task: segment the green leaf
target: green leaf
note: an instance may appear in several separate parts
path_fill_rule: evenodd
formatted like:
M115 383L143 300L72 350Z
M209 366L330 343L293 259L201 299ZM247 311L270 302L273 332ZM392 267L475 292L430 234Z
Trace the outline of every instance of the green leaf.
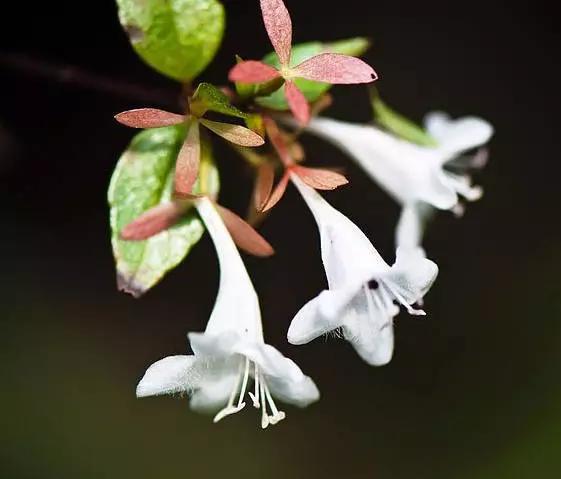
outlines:
M119 236L122 229L146 211L162 203L172 200L175 159L186 135L184 125L146 130L136 135L127 149L121 157L112 176L108 194L113 251L116 263L119 289L138 297L148 290L161 280L166 273L180 263L202 236L204 228L194 209L190 209L175 226L145 241L123 241ZM213 165L209 141L203 141L201 153L201 166L198 184L195 185L195 193L203 190L213 196L217 194L219 185L217 172Z
M296 66L302 62L312 57L325 52L337 53L355 56L360 56L369 48L369 40L362 38L354 38L330 43L312 42L295 45L292 51L290 66ZM295 82L302 92L308 101L312 102L316 101L331 88L332 85L303 79L296 79ZM256 100L263 107L279 110L288 110L288 105L283 88L268 96ZM264 57L263 61L268 64L280 69L280 63L276 54L273 52Z
M162 74L182 82L190 81L203 71L214 57L221 43L225 26L225 15L223 5L217 0L116 0L119 8L119 20L129 36L132 46L144 61Z
M219 113L244 119L248 118L248 114L231 105L229 98L218 88L208 83L201 83L197 88L193 96L190 101L190 109L192 114L200 118L208 111Z
M407 141L423 146L430 147L434 147L438 145L437 141L431 136L421 127L412 121L392 109L383 102L374 88L372 91L372 104L375 121L382 127L399 137Z

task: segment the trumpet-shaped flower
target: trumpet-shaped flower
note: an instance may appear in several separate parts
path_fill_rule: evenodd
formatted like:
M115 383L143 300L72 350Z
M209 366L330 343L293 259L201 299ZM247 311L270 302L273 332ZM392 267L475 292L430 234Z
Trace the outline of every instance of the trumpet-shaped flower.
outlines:
M436 264L425 258L421 251L415 249L397 250L395 264L389 266L361 230L345 216L330 205L312 188L305 184L297 174L291 173L291 180L298 189L314 216L319 228L321 244L321 253L329 288L307 303L295 316L288 331L288 341L293 344L304 344L323 334L340 329L345 339L352 343L358 354L370 365L384 365L392 359L394 341L393 319L399 312L399 305L405 307L410 314L425 315L424 311L413 307L426 293L437 276L438 270Z
M279 70L259 61L244 61L233 67L229 74L230 80L249 84L266 82L281 78L285 80L285 94L291 110L297 120L303 124L308 123L310 116L310 107L304 95L292 80L299 78L334 84L352 84L369 83L376 80L377 76L374 70L360 59L342 54L326 53L314 56L294 67L290 66L292 46L292 23L290 15L282 0L260 0L262 15L269 38L278 57L281 66Z
M347 123L325 118L315 118L308 124L308 131L319 135L334 143L351 156L375 181L401 204L406 205L421 201L443 210L453 210L458 208L459 195L470 201L478 200L482 194L481 188L472 186L468 172L469 162L459 163L457 158L465 151L482 146L489 140L493 132L491 125L484 120L474 117L469 117L453 120L443 113L432 113L427 116L425 123L427 131L439 144L435 147L423 147L400 139L374 126Z
M215 422L244 408L247 394L256 408L262 408L261 423L263 428L284 419L285 415L277 406L273 398L303 407L319 399L319 392L312 379L306 376L295 363L264 342L259 303L256 293L234 243L212 201L206 198L196 200L196 206L214 242L218 255L221 273L219 291L214 308L204 333L189 333L189 339L194 355L171 356L161 360L149 367L137 388L137 397L188 392L191 396L190 405L196 411L219 411L214 418Z

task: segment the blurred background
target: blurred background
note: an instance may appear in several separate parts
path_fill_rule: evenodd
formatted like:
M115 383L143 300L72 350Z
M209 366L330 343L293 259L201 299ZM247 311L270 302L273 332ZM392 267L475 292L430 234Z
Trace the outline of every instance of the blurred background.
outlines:
M420 319L401 314L396 321L397 346L394 360L383 369L365 365L346 342L330 338L297 348L286 343L285 332L296 310L324 286L315 222L293 188L261 229L278 251L272 260L246 259L261 299L267 340L296 361L319 384L323 400L303 411L287 407L288 420L263 432L257 413L250 409L218 424L189 410L186 398L135 399L135 386L149 364L165 356L187 352L186 332L203 330L213 304L218 281L215 252L206 235L183 264L140 301L116 291L105 193L113 167L134 133L113 121L115 112L141 106L167 106L177 98L176 86L142 65L119 26L114 2L21 2L3 6L3 27L0 33L0 199L3 213L0 240L0 343L0 477L24 479L178 478L182 477L448 479L556 478L561 476L561 386L558 378L561 355L561 226L559 212L559 32L552 2L424 1L346 0L342 3L286 0L295 24L295 42L367 35L375 41L366 58L380 74L379 89L389 104L418 121L430 109L443 109L455 116L477 114L496 126L489 166L478 180L487 191L480 202L470 205L462 221L442 212L429 229L425 247L442 271L427 300L428 317ZM388 260L393 260L393 232L399 208L338 150L313 138L305 139L311 163L345 167L352 185L325 196L360 225ZM222 84L235 53L257 59L270 50L256 1L227 1L228 24L223 49L201 79ZM222 203L244 214L252 185L250 173L234 153L219 147L216 155L223 178ZM124 94L96 91L67 73L57 80L43 76L49 65L71 65L118 82L141 84L143 91ZM334 88L335 104L327 114L341 119L368 121L370 113L364 88ZM146 94L162 98L161 104L147 100Z

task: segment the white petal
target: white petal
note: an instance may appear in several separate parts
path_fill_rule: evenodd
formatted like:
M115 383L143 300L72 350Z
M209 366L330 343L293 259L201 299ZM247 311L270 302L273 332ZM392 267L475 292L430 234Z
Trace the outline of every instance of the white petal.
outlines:
M207 364L207 371L204 378L197 389L192 392L191 396L190 405L191 409L200 412L215 412L225 406L239 376L239 364L235 361L218 363L216 362Z
M383 259L367 237L351 220L331 206L319 193L302 182L296 175L292 174L291 179L303 197L314 216L319 228L322 258L330 290L349 288L350 284L362 283L367 281L377 274L389 271L389 266Z
M431 112L425 118L425 127L430 135L434 137L439 143L439 148L443 149L451 153L459 153L463 151L478 147L488 142L493 134L493 128L490 123L480 118L474 117L465 117L455 120L451 120L449 116L442 112Z
M375 181L398 202L402 205L421 200L429 203L437 208L446 210L451 208L456 204L458 199L454 190L446 181L441 164L451 156L446 151L434 148L421 147L400 139L373 126L347 123L324 118L315 118L309 123L308 130L330 140L353 158L365 171Z
M342 289L334 290L326 290L322 292L316 297L303 306L293 319L291 323L287 334L287 338L290 343L296 345L305 344L320 336L340 327L345 315L344 309L361 288L362 283Z
M197 201L196 206L214 243L220 266L220 281L218 293L213 310L206 329L208 333L216 334L232 330L256 340L263 337L259 304L257 295L238 251L218 212L210 199L204 198Z
M427 203L421 202L408 203L402 207L401 214L396 229L396 244L398 247L413 248L419 248L422 244L424 232L427 223L434 214L434 210L432 206Z
M265 377L266 383L270 390L272 395L283 402L295 405L300 407L304 407L319 399L319 391L312 379L305 375L297 365L291 360L283 355L275 348L267 344L251 343L248 342L240 346L239 352L258 365L261 372Z
M137 387L136 393L137 397L142 397L167 394L171 394L189 391L196 387L200 380L200 376L194 367L196 360L194 356L170 356L159 361L151 365L147 370Z
M366 295L376 294L368 290L363 290L354 300L348 312L343 329L345 339L351 343L361 358L370 365L377 366L385 365L392 360L394 345L393 318L392 314L397 313L397 308L388 314L373 306L373 300Z
M241 339L241 335L234 331L230 330L225 332L215 333L206 331L203 333L196 333L192 332L188 334L191 347L197 357L206 360L223 359L228 358L235 354L235 349Z
M384 280L393 292L397 293L409 304L413 304L422 298L430 288L438 275L438 266L430 260L426 258L422 249L398 248L396 254L396 262L392 267L390 273L385 276Z

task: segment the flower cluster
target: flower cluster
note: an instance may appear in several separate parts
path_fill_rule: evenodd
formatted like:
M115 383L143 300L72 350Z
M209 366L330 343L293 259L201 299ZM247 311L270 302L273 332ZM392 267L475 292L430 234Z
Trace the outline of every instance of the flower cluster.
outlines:
M186 88L186 111L180 114L153 108L131 110L115 116L119 122L130 127L170 132L166 152L173 157L170 176L164 182L170 193L157 204L145 206L120 228L114 244L157 241L154 256L162 255L162 238L168 234L167 248L177 236L195 210L214 243L220 266L220 283L215 305L204 333L188 333L192 355L168 356L149 367L137 388L137 397L167 394L188 393L193 410L214 412L216 422L245 408L248 397L254 407L260 409L263 429L286 418L274 400L304 407L320 399L316 384L292 361L265 342L258 297L237 248L264 258L275 253L269 243L255 230L293 185L311 212L319 230L320 250L328 286L296 311L287 331L288 343L302 345L333 331L350 343L363 361L374 366L386 365L394 353L394 320L402 309L413 316L424 316L424 298L438 276L438 268L422 247L423 231L435 210L449 210L459 216L464 212L463 200L472 201L481 198L482 189L472 185L471 172L483 167L488 157L484 147L494 133L491 126L481 118L469 117L453 120L443 113L429 113L422 129L384 106L376 93L373 99L375 123L362 125L344 122L320 116L331 100L327 90L330 84L363 84L378 79L373 69L361 60L328 46L311 48L306 58L296 60L296 47L292 47L292 22L283 0L260 0L264 24L276 54L275 62L238 60L228 74L236 88L216 87L202 82L196 89ZM358 226L328 203L317 190L331 191L350 182L340 173L330 169L304 166L305 153L299 137L307 132L333 143L357 162L371 178L400 204L403 209L396 228L396 248L394 264L388 263ZM210 158L208 131L226 140L255 170L255 187L248 221L218 204L212 178L213 164ZM245 126L207 118L212 112L245 121ZM137 168L128 155L120 167ZM111 191L116 191L119 179L113 179ZM273 108L280 95L281 108Z

